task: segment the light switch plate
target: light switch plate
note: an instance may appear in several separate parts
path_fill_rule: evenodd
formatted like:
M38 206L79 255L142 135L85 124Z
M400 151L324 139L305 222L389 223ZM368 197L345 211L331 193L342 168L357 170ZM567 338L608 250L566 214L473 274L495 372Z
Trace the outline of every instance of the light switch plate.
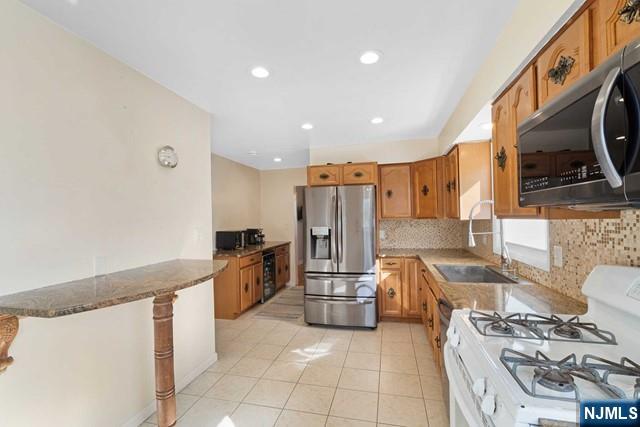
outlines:
M563 251L562 247L558 245L554 245L553 248L553 265L556 267L562 268L563 266Z

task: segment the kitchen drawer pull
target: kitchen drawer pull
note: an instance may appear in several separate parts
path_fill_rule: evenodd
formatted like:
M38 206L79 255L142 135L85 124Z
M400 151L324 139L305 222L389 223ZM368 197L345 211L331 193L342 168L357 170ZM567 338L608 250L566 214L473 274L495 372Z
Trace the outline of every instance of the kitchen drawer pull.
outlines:
M397 265L397 262L386 262L385 265Z
M325 180L329 178L330 176L329 174L325 173L321 173L319 176L320 179Z
M391 190L387 190L386 192L386 196L389 198L391 198L393 194L393 191Z
M364 175L361 171L357 171L353 173L353 176L357 178L360 178L364 176Z
M387 291L387 295L391 298L395 297L396 293L395 289L393 288L389 288Z

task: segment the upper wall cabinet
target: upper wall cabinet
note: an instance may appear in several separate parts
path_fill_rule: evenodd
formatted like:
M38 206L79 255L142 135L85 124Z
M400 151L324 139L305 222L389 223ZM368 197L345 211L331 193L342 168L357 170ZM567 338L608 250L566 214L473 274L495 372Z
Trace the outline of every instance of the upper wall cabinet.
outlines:
M628 0L596 0L591 7L592 11L593 35L594 66L598 65L635 38L640 37L640 22L636 19L640 17L640 11L637 6L630 5Z
M494 209L497 217L517 217L521 216L530 217L537 217L540 213L538 208L519 208L519 194L517 145L517 126L526 118L535 111L535 85L533 67L529 68L507 92L493 104L492 115L494 124L492 141L494 158L493 157L494 185ZM541 166L536 164L535 167Z
M441 189L443 178L443 157L419 161L413 164L413 196L414 218L439 218L443 216L444 208L442 202L442 194Z
M591 68L590 25L590 9L587 9L550 44L542 51L536 62L538 90L538 106L541 106L568 88L580 78L588 73Z
M380 213L382 218L412 218L411 176L411 164L390 164L379 166L379 177L380 183L379 187Z
M491 199L491 148L489 140L480 142L466 143L457 144L444 159L445 167L443 191L445 217L450 218L467 219L471 209L478 201ZM477 209L474 219L491 219L491 208L486 204Z
M358 163L336 164L308 166L307 171L307 184L310 186L323 186L346 185L369 184L377 184L377 163L372 162L366 163Z

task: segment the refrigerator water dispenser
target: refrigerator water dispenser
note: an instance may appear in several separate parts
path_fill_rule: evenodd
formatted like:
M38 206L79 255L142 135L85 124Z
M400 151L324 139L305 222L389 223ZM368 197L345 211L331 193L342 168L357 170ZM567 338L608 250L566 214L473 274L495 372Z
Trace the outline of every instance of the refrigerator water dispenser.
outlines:
M329 227L311 227L311 259L331 259L331 232Z

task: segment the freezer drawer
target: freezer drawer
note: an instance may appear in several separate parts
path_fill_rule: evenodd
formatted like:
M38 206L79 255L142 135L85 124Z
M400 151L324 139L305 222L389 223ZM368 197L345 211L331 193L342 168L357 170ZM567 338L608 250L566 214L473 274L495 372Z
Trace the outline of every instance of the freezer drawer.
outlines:
M335 297L376 297L376 284L375 275L371 274L355 275L346 275L334 274L330 275L314 274L307 274L305 277L305 295L309 295Z
M319 324L339 326L367 327L374 328L377 326L376 304L376 298L335 298L325 297L305 296L305 322L312 324Z

